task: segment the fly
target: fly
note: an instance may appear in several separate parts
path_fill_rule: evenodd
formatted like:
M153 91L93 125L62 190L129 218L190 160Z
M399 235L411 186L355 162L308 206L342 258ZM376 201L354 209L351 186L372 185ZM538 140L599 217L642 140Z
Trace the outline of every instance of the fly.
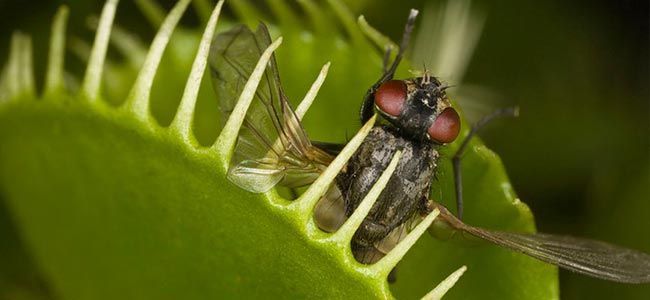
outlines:
M411 9L398 52L390 66L386 58L383 75L367 92L361 107L361 120L363 124L377 112L384 121L374 127L318 204L315 213L316 222L323 231L335 232L354 211L385 169L396 152L401 150L402 156L391 178L352 239L351 246L355 258L362 263L371 264L377 261L395 246L414 224L434 209L440 210L440 219L451 228L564 268L601 279L630 283L650 283L650 256L644 253L596 241L557 235L502 232L475 227L462 222L462 192L460 172L460 158L468 142L478 129L495 117L516 114L514 109L500 110L478 122L465 139L453 160L457 201L457 217L442 205L428 198L439 157L438 150L457 139L460 130L460 118L446 95L447 86L426 72L420 77L398 80L393 78L407 46L418 13ZM300 122L300 118L290 106L282 88L275 58L271 58L240 131L228 177L233 183L249 191L258 193L265 192L277 185L293 188L309 185L325 170L341 146L310 141ZM214 37L210 55L210 68L222 115L227 118L262 53L271 43L267 27L261 23L255 32L241 25Z

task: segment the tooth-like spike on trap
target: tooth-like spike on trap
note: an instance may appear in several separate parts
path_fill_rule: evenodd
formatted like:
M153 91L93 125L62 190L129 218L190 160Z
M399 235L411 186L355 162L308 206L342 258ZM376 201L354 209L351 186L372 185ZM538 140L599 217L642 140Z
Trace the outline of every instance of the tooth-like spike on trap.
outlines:
M202 79L206 69L210 46L224 1L224 0L219 1L211 14L201 39L199 47L188 78L178 110L171 124L170 128L178 134L186 143L190 137L196 103Z
M82 84L81 93L88 101L93 102L97 101L99 93L105 59L111 30L118 2L118 0L108 0L105 4L102 11L93 46Z
M353 213L331 238L334 241L345 245L349 245L352 238L358 228L366 217L385 187L396 168L400 158L401 158L401 151L397 151L393 156L392 160L377 181L366 195L360 204Z
M327 62L322 68L318 76L305 96L296 109L295 112L298 118L298 119L302 120L307 111L312 104L327 76L330 65L330 62Z
M61 6L56 14L52 25L50 41L50 45L48 59L48 66L46 74L44 93L48 95L64 89L64 84L63 80L64 76L65 37L67 22L69 14L69 10L67 6Z
M330 64L328 61L322 68L317 78L310 88L306 95L296 109L295 114L300 121L304 116L312 104L326 78L329 68ZM282 145L282 141L279 136L275 141L272 148L273 150ZM272 150L268 151L267 156L272 155Z
M22 44L20 48L20 60L19 64L21 80L22 84L22 91L26 96L33 99L36 93L35 88L34 78L33 61L33 52L32 41L31 36L27 35L22 35Z
M133 69L139 70L144 63L147 53L147 46L134 34L116 24L114 24L111 31L110 43L126 60ZM93 16L90 16L87 20L88 27L96 31L100 20ZM109 68L107 65L107 72Z
M443 296L451 289L464 273L467 269L467 266L463 266L451 274L445 279L441 282L431 291L424 296L421 300L437 300L442 299Z
M169 13L161 26L152 43L148 54L131 91L125 102L124 107L130 111L138 118L145 121L150 115L149 108L151 87L164 52L171 36L174 30L188 5L191 0L180 0Z
M2 75L2 79L0 83L0 100L6 100L20 96L26 96L24 99L31 98L35 95L34 80L32 61L32 46L31 37L20 32L14 32L12 36L9 56L9 60Z
M22 34L19 32L14 32L11 37L9 56L7 67L7 76L3 79L6 79L6 84L8 93L7 98L13 98L18 94L21 87L20 77L20 49Z
M19 75L20 70L19 67L19 46L20 32L13 32L10 43L10 48L7 62L3 70L0 82L0 100L5 101L14 97L17 95L20 88Z
M435 209L424 218L407 236L400 242L385 256L376 263L367 267L382 275L382 277L387 277L390 272L404 256L408 251L430 226L439 213L439 209Z
M273 51L278 48L282 41L282 37L280 37L270 45L262 54L256 66L244 87L236 104L221 133L214 144L213 149L222 160L222 169L227 170L230 160L232 156L239 131L246 116L246 113L255 95L258 86L264 73L265 69L271 58Z
M320 199L325 193L347 162L360 146L372 128L376 120L376 115L371 118L347 144L330 164L327 168L301 196L289 206L298 211L297 215L302 217L306 223L311 217L315 206Z

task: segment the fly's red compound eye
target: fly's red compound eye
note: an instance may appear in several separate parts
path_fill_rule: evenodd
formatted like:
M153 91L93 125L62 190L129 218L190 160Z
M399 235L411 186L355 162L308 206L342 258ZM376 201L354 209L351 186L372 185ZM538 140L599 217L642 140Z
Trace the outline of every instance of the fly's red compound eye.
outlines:
M459 133L460 129L460 119L458 114L453 108L449 107L444 110L435 120L431 126L427 130L429 136L431 140L441 143L449 143L454 141L457 137Z
M407 97L407 88L405 83L400 80L391 80L382 84L375 93L375 104L380 111L392 117L399 117Z

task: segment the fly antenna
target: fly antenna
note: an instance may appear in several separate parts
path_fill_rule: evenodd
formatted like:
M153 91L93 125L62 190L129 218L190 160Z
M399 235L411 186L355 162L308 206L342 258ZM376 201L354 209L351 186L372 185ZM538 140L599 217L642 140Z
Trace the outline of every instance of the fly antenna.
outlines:
M382 65L384 74L388 72L388 65L389 63L392 50L390 46L387 46L384 53L383 61Z

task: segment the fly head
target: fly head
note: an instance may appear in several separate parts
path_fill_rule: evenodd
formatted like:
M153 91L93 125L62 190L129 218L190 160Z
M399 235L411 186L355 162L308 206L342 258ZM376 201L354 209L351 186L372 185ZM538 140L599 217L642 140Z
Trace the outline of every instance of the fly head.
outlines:
M460 130L460 119L457 112L451 106L445 92L448 87L425 71L424 76L402 80L393 79L394 75L408 45L418 12L417 10L411 10L404 30L398 53L390 66L386 65L384 73L381 77L367 92L361 107L361 120L364 124L372 115L375 109L402 134L406 137L419 142L428 142L436 144L443 144L453 142L456 138Z
M460 130L460 119L458 113L451 106L445 91L447 87L434 77L426 74L424 76L403 80L389 80L380 85L374 95L374 105L378 112L400 132L411 139L439 144L449 143L455 140Z

